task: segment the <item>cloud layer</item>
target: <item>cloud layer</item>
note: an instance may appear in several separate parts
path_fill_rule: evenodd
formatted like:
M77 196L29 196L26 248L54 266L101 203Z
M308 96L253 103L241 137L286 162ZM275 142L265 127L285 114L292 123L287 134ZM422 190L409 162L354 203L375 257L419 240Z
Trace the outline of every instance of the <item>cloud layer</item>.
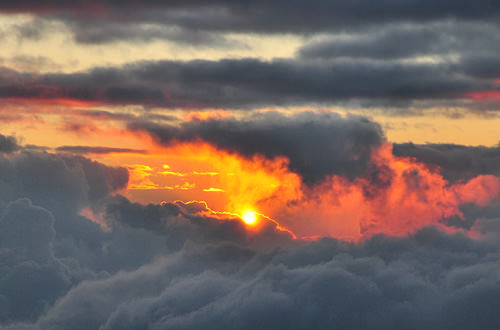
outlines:
M496 89L494 81L483 79L482 68L474 69L474 64L466 73L463 66L446 63L385 63L360 60L342 60L323 62L296 60L276 60L269 62L253 59L226 59L218 61L164 61L135 63L119 67L103 67L80 73L33 75L7 70L0 77L0 97L10 99L53 100L74 100L96 104L137 104L170 108L196 109L201 108L235 108L244 109L274 105L329 104L354 100L367 100L391 102L400 101L408 103L419 100L461 99L472 93Z
M249 329L268 327L299 329L317 329L333 327L341 329L405 328L488 329L499 323L497 298L499 285L500 228L494 200L487 208L477 208L475 217L468 211L476 239L462 232L446 233L432 226L400 238L377 235L357 244L328 238L315 241L294 240L291 235L277 228L275 222L266 222L259 232L251 231L235 216L214 213L202 202L167 202L160 204L140 205L113 194L127 183L126 170L106 166L79 156L51 154L19 148L0 158L0 265L2 269L0 280L0 323L6 329L162 329L166 328ZM289 120L291 134L304 124L297 118ZM344 119L340 128L359 122L359 118ZM237 132L248 132L242 123ZM323 122L336 119L325 115ZM374 129L364 121L365 129ZM278 144L270 143L270 150ZM279 126L274 132L280 134Z

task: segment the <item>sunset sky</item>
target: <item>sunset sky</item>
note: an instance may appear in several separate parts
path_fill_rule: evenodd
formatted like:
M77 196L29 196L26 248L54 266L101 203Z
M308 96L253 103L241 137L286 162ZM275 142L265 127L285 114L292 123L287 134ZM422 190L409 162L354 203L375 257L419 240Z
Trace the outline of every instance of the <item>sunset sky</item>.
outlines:
M9 329L496 329L500 323L500 120L500 2L493 0L358 0L323 0L105 1L0 1L0 326Z

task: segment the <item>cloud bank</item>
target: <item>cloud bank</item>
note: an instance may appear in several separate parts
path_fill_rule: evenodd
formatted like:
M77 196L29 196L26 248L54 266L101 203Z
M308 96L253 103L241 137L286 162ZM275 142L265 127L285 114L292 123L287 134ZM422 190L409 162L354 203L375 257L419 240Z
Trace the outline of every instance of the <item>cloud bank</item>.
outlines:
M21 146L0 158L0 265L2 270L0 280L0 324L6 329L188 329L192 328L251 329L266 327L298 329L338 328L343 329L403 328L490 329L498 324L499 265L500 260L498 199L466 212L471 225L470 233L458 231L448 233L432 225L400 237L376 235L356 244L327 237L316 241L296 240L269 220L258 232L250 230L237 216L214 213L202 202L169 202L145 205L135 203L115 194L126 185L128 178L125 169L109 167L83 157L26 150ZM369 132L379 131L358 118L347 118L339 128L362 123ZM257 128L256 124L241 123L235 130L246 134ZM290 134L296 134L303 123L299 118L290 119ZM209 122L192 124L197 128L212 127ZM269 143L269 151L279 150L279 144ZM279 127L271 131L280 136Z
M496 90L493 74L484 78L484 68L475 68L472 62L467 66L444 63L419 63L375 62L362 60L344 59L322 62L294 59L280 59L269 61L248 58L244 59L225 59L217 61L196 60L190 61L160 61L132 63L119 67L103 67L76 73L31 74L7 70L0 74L0 97L7 99L48 100L76 100L84 103L116 105L135 104L168 108L199 109L211 108L248 109L257 107L314 104L332 104L354 100L371 100L375 102L391 102L400 101L409 105L412 101L452 100L469 99L468 94L489 90Z

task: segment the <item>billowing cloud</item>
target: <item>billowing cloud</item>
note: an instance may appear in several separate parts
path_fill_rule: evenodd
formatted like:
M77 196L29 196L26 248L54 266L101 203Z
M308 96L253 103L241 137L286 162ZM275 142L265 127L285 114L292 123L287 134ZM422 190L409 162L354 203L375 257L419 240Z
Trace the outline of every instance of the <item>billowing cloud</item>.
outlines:
M33 325L33 329L78 329L82 326L102 329L167 328L247 329L270 326L294 329L305 329L331 327L350 330L353 326L360 329L377 328L398 329L407 327L422 328L437 324L440 329L468 329L472 327L489 328L498 322L496 296L498 292L498 245L492 242L475 241L460 234L446 235L432 228L428 228L408 238L396 239L378 237L359 245L348 245L329 239L285 249L265 252L228 243L204 246L192 245L176 253L169 254L135 270L125 271L79 284L60 299ZM16 324L7 329L19 329L22 325Z
M412 157L431 166L438 167L443 175L448 179L453 181L466 179L481 174L487 174L500 175L500 147L491 147L479 146L475 147L450 144L432 144L418 145L411 143L404 144L395 144L393 150L395 155L400 156Z
M128 128L150 134L158 143L167 148L174 148L188 144L194 150L205 142L214 146L222 159L242 158L255 164L257 169L263 168L265 175L260 178L262 189L253 188L244 179L247 175L243 173L220 186L228 193L227 210L243 213L246 208L253 208L275 219L299 237L316 237L324 235L356 241L380 233L395 235L405 235L431 224L440 224L443 218L455 217L464 218L460 207L465 204L485 206L497 198L500 191L500 181L495 173L481 172L460 175L460 180L452 180L444 168L445 178L434 164L425 160L418 161L406 154L401 154L386 142L379 125L365 118L353 116L343 117L335 114L306 112L287 116L270 111L241 119L230 118L186 121L178 125L162 125L149 122L133 122ZM267 158L268 164L257 157ZM224 164L217 170L224 171Z
M9 136L5 136L0 134L0 152L5 153L10 153L15 151L19 149L19 145L18 145L16 140L15 137Z
M80 156L60 155L21 149L0 158L0 289L0 323L4 329L110 329L165 328L250 329L266 327L301 329L332 327L343 329L385 328L389 329L438 327L444 329L491 328L499 322L497 310L500 226L497 212L481 212L481 219L474 220L469 232L444 232L436 227L427 226L412 234L399 237L376 235L355 244L330 238L311 241L296 239L271 220L263 218L260 228L249 227L236 215L212 210L203 202L170 202L142 205L115 194L127 181L122 169L108 167ZM327 114L310 117L328 125L339 122L332 130L361 125L370 132L379 133L377 126L356 117L342 119ZM276 114L267 114L265 122L233 123L236 131L245 133L266 127L275 125ZM290 125L290 135L301 133L299 129L305 122L299 115L278 121ZM270 139L269 153L277 147L279 139ZM91 221L94 216L104 221L106 228ZM285 130L277 125L275 135L280 136ZM185 125L202 128L202 124L193 122ZM399 214L401 221L406 221L406 214Z
M337 174L353 178L362 174L366 171L371 153L371 148L378 146L384 141L383 134L379 125L364 118L353 116L344 118L336 114L325 113L317 114L310 112L289 116L285 116L278 113L265 113L254 116L246 120L238 120L234 118L206 120L195 120L184 122L179 125L160 125L149 122L138 122L130 124L129 129L148 132L159 142L164 145L201 140L214 144L217 148L249 157L256 155L262 155L268 158L283 156L287 157L289 161L289 168L300 175L306 183L316 183L324 179L327 175Z

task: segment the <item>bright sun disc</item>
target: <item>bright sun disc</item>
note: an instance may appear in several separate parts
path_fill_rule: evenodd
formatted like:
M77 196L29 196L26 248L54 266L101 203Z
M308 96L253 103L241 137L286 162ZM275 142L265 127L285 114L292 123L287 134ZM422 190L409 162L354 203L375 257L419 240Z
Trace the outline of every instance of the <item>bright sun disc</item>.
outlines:
M241 217L244 222L249 225L254 225L256 221L256 216L255 212L251 211L247 211L243 213L242 217Z

